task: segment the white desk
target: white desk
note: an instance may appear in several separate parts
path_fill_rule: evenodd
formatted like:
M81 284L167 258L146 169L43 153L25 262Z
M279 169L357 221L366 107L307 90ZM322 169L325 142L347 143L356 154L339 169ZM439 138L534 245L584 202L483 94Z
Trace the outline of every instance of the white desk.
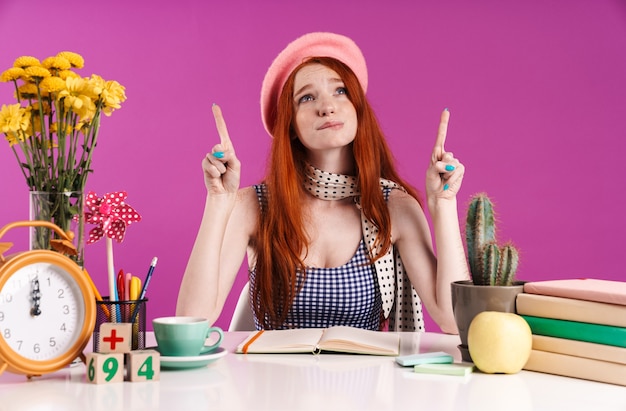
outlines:
M204 368L182 371L161 371L160 382L124 383L95 385L85 382L85 367L81 364L29 381L24 377L5 372L0 378L0 411L17 410L23 411L36 410L134 410L310 410L320 411L339 410L503 410L626 410L626 388L618 386L526 371L513 375L488 375L477 372L465 377L414 374L410 368L400 368L392 357L329 354L315 355L245 355L233 354L234 347L248 335L244 332L228 332L222 345L229 350L229 354ZM402 333L402 354L430 351L447 351L460 361L457 336L428 333ZM154 345L154 336L149 332L147 344Z

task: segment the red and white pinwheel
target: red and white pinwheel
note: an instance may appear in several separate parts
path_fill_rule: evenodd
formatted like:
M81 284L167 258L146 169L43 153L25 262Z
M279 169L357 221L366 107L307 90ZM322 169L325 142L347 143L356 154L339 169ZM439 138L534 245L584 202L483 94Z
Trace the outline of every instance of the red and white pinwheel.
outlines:
M114 301L118 299L116 285L116 279L114 265L112 240L114 239L118 242L122 242L124 238L127 226L134 222L141 221L141 217L132 207L124 202L128 195L125 191L106 193L101 199L93 192L89 192L85 200L85 205L87 209L85 216L86 223L96 224L97 226L90 231L87 244L91 244L106 236L106 245L108 280L111 300ZM116 308L112 307L113 312L117 313Z
M126 226L130 225L131 223L141 221L141 217L134 208L125 202L127 195L125 191L106 193L101 199L93 192L89 192L85 200L86 211L85 216L86 222L98 225L89 232L87 244L91 244L99 240L105 236L118 242L122 242L126 231Z

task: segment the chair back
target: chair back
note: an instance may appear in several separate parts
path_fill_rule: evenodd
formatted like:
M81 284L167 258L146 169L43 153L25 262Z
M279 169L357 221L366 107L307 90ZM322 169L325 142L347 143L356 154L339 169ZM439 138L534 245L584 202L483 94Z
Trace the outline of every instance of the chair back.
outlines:
M249 282L246 282L239 296L229 327L228 331L252 331L256 330L252 312L250 306L249 290L250 286Z

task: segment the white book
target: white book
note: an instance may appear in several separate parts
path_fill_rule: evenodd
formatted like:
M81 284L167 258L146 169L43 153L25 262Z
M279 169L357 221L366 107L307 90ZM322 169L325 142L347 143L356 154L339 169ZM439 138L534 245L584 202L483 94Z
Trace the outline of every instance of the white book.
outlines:
M280 330L262 330L251 333L237 348L236 352L245 354L262 353L320 353L326 351L359 354L382 355L395 356L399 355L400 345L400 338L399 334L391 332L374 331L345 326L336 326L327 328L311 328Z

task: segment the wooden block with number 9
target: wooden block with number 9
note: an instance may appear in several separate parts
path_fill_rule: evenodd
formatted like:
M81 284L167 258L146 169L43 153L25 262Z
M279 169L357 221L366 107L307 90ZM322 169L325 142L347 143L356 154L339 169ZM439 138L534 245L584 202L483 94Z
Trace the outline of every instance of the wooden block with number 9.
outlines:
M148 349L146 350L134 350L127 354L128 356L127 364L128 370L127 379L132 382L153 381L158 381L160 376L160 355L158 351Z
M87 353L86 356L87 376L87 380L92 383L98 384L120 382L124 381L124 353Z

